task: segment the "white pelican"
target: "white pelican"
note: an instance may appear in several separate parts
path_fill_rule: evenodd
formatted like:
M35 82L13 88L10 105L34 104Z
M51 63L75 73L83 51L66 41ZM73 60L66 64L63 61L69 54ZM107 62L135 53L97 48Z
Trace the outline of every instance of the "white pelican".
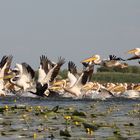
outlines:
M15 68L13 71L14 73L15 71L19 73L16 73L16 76L10 79L11 83L12 83L19 87L23 89L23 91L27 91L31 88L32 88L33 85L35 81L34 77L35 79L35 73L33 69L32 70L31 66L26 63L21 63L23 64L16 64Z
M140 92L135 90L129 90L125 91L122 95L121 93L121 97L128 98L140 98Z
M50 82L53 82L56 77L58 74L61 67L65 62L65 59L60 57L58 58L58 62L56 63L54 63L47 59L47 56L46 59L43 55L40 59L40 66L38 72L38 79L37 81L43 85L46 83L49 85L47 86L50 86Z
M137 86L134 86L133 90L138 91L140 92L140 85L135 85Z
M16 73L16 76L12 78L11 79L11 83L15 84L17 86L22 88L25 93L26 90L26 92L28 91L32 93L40 96L44 96L44 93L47 89L50 84L56 77L59 71L61 66L63 65L65 61L61 57L59 58L57 63L52 66L52 64L50 64L50 60L49 62L47 58L48 57L42 56L40 58L40 66L38 70L38 78L35 74L35 72L31 67L31 66L26 63L18 64L17 63L15 69L12 71Z
M0 95L6 95L5 90L5 83L6 81L4 80L9 79L9 76L11 77L9 74L8 76L9 73L12 60L12 56L3 56L0 63Z
M125 61L125 60L119 57L117 57L114 55L109 55L109 59L103 60L102 61L100 55L97 55L97 54L89 58L82 61L83 64L84 62L87 63L92 63L96 65L100 65L106 67L118 67L123 68L128 67L128 64L119 62L121 61Z
M78 78L77 73L77 69L75 64L71 61L69 61L68 66L68 77L70 84L68 85L66 84L66 80L65 82L63 81L64 82L63 86L63 90L64 89L66 93L64 94L68 94L67 93L73 97L82 97L82 95L83 95L81 90L83 86L84 85L85 85L88 79L88 78L90 71L86 70L82 72L82 73Z
M135 48L133 49L128 51L129 54L134 54L134 56L131 56L133 57L126 59L129 60L140 59L140 48Z
M126 91L127 91L127 83L121 84L123 83L119 83L119 84L113 87L109 90L112 94L113 92L113 95L118 96Z
M47 83L42 86L39 82L37 82L35 78L36 76L35 77L35 72L31 67L29 64L25 63L20 63L22 64L16 64L16 66L14 70L13 70L15 73L15 70L17 75L14 77L10 79L11 83L12 83L18 87L25 92L30 92L34 94L39 96L43 96L43 94L48 87Z

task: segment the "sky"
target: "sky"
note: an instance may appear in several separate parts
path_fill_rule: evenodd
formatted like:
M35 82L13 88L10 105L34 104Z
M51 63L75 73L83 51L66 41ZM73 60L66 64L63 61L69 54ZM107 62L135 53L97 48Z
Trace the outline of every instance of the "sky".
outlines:
M130 57L132 55L125 53L129 50L135 48L140 47L140 0L68 0L4 0L0 0L0 58L4 55L13 55L13 66L16 63L26 62L36 69L39 65L39 58L41 55L45 55L52 60L56 62L59 55L65 58L67 63L69 61L74 61L76 65L81 66L80 61L91 56L95 54L101 55L101 58L107 58L109 54L114 54L121 57L126 58ZM137 64L137 61L133 61L128 64Z

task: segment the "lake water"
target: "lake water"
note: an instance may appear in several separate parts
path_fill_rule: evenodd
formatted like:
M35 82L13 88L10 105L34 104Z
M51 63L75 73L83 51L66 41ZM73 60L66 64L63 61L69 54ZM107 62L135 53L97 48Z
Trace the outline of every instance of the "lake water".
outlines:
M53 98L53 99L22 97L0 97L0 108L1 106L0 115L0 139L6 140L13 139L11 140L20 139L29 139L52 140L59 140L63 139L70 140L93 140L93 139L97 140L104 139L109 140L113 139L117 140L122 139L140 139L140 99L127 99L121 98L102 100L88 100L57 99ZM67 129L69 134L69 136L62 133ZM70 116L70 119L65 119L66 116Z

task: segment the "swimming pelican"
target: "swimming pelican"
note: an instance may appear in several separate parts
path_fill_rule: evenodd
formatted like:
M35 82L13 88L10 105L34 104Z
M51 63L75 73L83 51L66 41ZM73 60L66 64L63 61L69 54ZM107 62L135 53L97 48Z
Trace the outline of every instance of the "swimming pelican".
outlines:
M122 95L121 93L121 97L128 98L140 98L140 92L135 90L129 90L125 91Z
M127 83L121 84L123 83L119 83L119 84L113 87L109 90L112 94L113 92L113 95L117 96L123 93L127 90Z

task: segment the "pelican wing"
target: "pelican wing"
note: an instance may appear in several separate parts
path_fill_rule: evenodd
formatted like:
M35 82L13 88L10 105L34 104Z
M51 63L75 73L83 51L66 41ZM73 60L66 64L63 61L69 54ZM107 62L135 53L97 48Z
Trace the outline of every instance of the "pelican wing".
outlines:
M74 85L81 88L84 84L85 85L88 80L89 76L89 72L91 71L84 71L80 76Z
M51 82L55 79L59 72L61 67L65 62L65 59L60 57L59 56L58 61L54 69L53 70L50 81Z
M109 55L109 59L111 60L124 61L126 61L120 57L118 57L114 55Z
M73 63L75 62L69 61L68 66L68 78L70 82L70 86L68 87L71 87L76 83L77 79L76 77L77 73L77 69L75 64Z
M71 61L69 61L68 66L68 71L74 75L77 75L77 69L75 64Z
M82 77L82 85L84 85L91 80L93 72L93 69L88 69L90 70L84 71L84 73Z
M134 56L127 59L127 60L131 60L140 59L140 55L136 55Z
M68 71L68 78L70 82L69 88L70 87L71 87L76 83L77 79L73 74Z
M12 59L12 56L3 56L0 63L0 76L3 77L6 73L7 75L8 70L9 71Z
M60 57L57 64L55 64L55 66L49 70L49 71L46 76L43 80L43 84L46 83L50 84L48 83L51 82L55 79L59 72L60 68L65 62L65 60Z
M46 74L47 74L49 70L48 67L48 61L49 61L47 57L43 55L40 57L40 65L42 69L43 69Z
M56 63L51 61L51 60L48 59L48 68L49 70L53 68L56 64Z
M35 76L35 72L31 67L30 65L24 62L23 64L22 62L23 72L23 73L28 74L31 79L33 79Z
M40 58L40 66L38 70L38 82L43 84L43 82L46 76L49 71L48 66L48 58L46 56L42 55Z
M3 68L6 63L8 58L7 56L3 56L0 63L0 67L2 70L2 66Z
M9 57L8 55L7 64L7 70L9 70L10 69L13 57L11 54Z

